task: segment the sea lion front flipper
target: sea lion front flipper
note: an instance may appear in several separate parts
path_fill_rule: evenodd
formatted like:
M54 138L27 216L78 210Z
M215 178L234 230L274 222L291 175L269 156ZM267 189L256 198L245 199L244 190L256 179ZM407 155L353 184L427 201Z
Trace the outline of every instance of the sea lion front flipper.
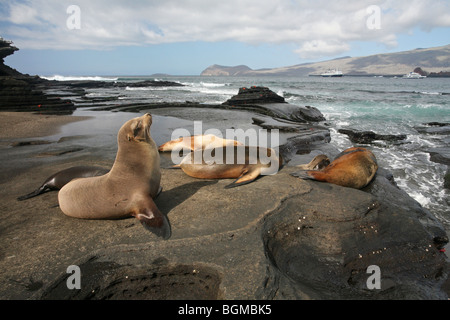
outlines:
M291 176L305 180L316 180L316 179L307 173L311 171L305 170L299 170L301 171L297 171L290 174Z
M245 169L238 179L237 179L233 182L225 187L226 189L231 188L250 183L251 182L255 180L261 173L260 167L256 167L251 170Z
M166 240L170 238L171 234L171 229L170 224L166 216L159 211L153 200L149 199L149 201L146 201L146 205L131 214L138 219L144 227L144 228L162 238Z
M174 165L167 167L163 168L166 169L181 169L181 165L179 163L178 165Z

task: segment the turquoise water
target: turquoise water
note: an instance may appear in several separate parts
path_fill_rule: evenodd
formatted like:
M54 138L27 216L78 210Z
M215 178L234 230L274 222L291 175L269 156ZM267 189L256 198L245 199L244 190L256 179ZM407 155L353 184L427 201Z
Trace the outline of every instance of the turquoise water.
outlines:
M371 146L381 166L391 171L399 186L426 208L438 217L445 225L450 226L449 191L443 188L443 179L448 166L430 161L430 155L427 151L434 148L450 148L450 135L433 135L420 133L417 128L425 123L434 122L443 122L450 123L450 79L434 79L430 78L417 80L389 78L360 77L327 78L313 77L291 78L264 77L260 78L250 77L246 78L234 77L177 77L173 76L160 79L181 82L185 87L110 88L106 89L93 89L88 91L89 97L117 97L112 103L159 102L167 101L174 102L222 103L237 93L240 87L265 86L285 98L288 103L316 107L324 114L331 129L332 143L340 149L344 149L353 145L346 135L338 133L338 129L345 128L374 131L379 134L407 134L406 143L397 145L382 143ZM152 77L99 77L94 80L127 81L137 81L155 78Z

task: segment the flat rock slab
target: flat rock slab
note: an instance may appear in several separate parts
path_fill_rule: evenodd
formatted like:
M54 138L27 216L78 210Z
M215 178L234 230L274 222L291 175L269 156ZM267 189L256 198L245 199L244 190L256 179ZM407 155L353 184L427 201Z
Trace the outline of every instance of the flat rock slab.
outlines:
M57 206L57 192L52 192L21 202L10 200L2 212L9 212L9 216L3 218L1 227L3 231L0 236L2 240L1 261L3 273L0 297L5 298L37 298L54 297L50 288L58 277L66 274L66 268L70 265L82 265L94 258L108 257L107 263L144 265L151 269L154 261L166 261L167 268L179 269L179 265L194 266L200 271L205 264L214 274L221 273L218 297L231 298L253 298L256 290L264 279L267 263L260 234L257 230L263 217L276 209L288 194L301 194L310 190L308 185L285 174L262 177L256 182L240 188L223 189L231 180L200 180L189 177L180 170L163 169L162 185L163 191L155 202L160 210L168 215L172 228L172 238L167 241L161 240L144 229L138 221L133 218L112 221L82 220L66 217ZM38 173L32 172L16 179L32 181L21 188L10 189L8 199L25 192L36 183L40 176L59 170L66 166L47 168ZM258 269L253 280L246 280L249 274L240 272L243 268L251 271L253 265ZM235 273L241 273L242 282L237 281L225 270L232 267ZM273 190L274 179L284 178L289 180ZM225 285L240 286L238 290L226 290ZM70 297L74 292L66 289L67 293L58 298ZM253 283L247 287L241 287L248 281ZM29 286L37 290L28 291Z
M231 189L223 189L232 180L201 180L189 177L180 170L162 169L162 183L163 191L155 201L160 210L168 216L172 227L172 236L167 242L146 231L136 219L106 220L80 220L66 217L57 206L57 192L48 193L24 202L14 201L16 195L26 193L39 177L71 165L61 164L53 168L43 168L18 176L10 189L3 188L3 198L7 200L2 205L0 266L2 270L0 298L7 299L294 299L354 297L383 298L396 297L445 298L446 294L440 291L440 284L445 280L444 259L433 242L435 230L423 226L414 214L406 219L407 209L390 221L390 216L398 207L390 211L372 193L316 182L306 182L288 175L296 169L286 166L277 175L261 177L253 183ZM382 291L367 293L365 268L371 264L378 264L389 277ZM71 264L81 268L81 290L68 290L66 283L69 275L66 271ZM402 258L390 255L397 247L407 253ZM404 232L396 242L391 241L398 231Z

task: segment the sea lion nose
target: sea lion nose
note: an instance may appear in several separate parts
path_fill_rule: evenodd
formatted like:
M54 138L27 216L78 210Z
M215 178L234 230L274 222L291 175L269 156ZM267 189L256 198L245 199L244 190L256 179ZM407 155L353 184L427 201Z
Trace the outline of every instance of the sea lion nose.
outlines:
M145 113L142 117L142 119L150 125L152 124L152 117L150 113Z

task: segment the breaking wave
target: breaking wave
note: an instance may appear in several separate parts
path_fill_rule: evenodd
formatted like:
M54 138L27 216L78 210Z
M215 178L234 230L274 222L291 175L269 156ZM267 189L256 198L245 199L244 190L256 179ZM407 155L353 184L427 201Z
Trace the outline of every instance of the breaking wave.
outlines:
M51 76L39 76L42 78L47 80L64 81L117 81L119 77L111 77L91 76L70 76L55 75Z

